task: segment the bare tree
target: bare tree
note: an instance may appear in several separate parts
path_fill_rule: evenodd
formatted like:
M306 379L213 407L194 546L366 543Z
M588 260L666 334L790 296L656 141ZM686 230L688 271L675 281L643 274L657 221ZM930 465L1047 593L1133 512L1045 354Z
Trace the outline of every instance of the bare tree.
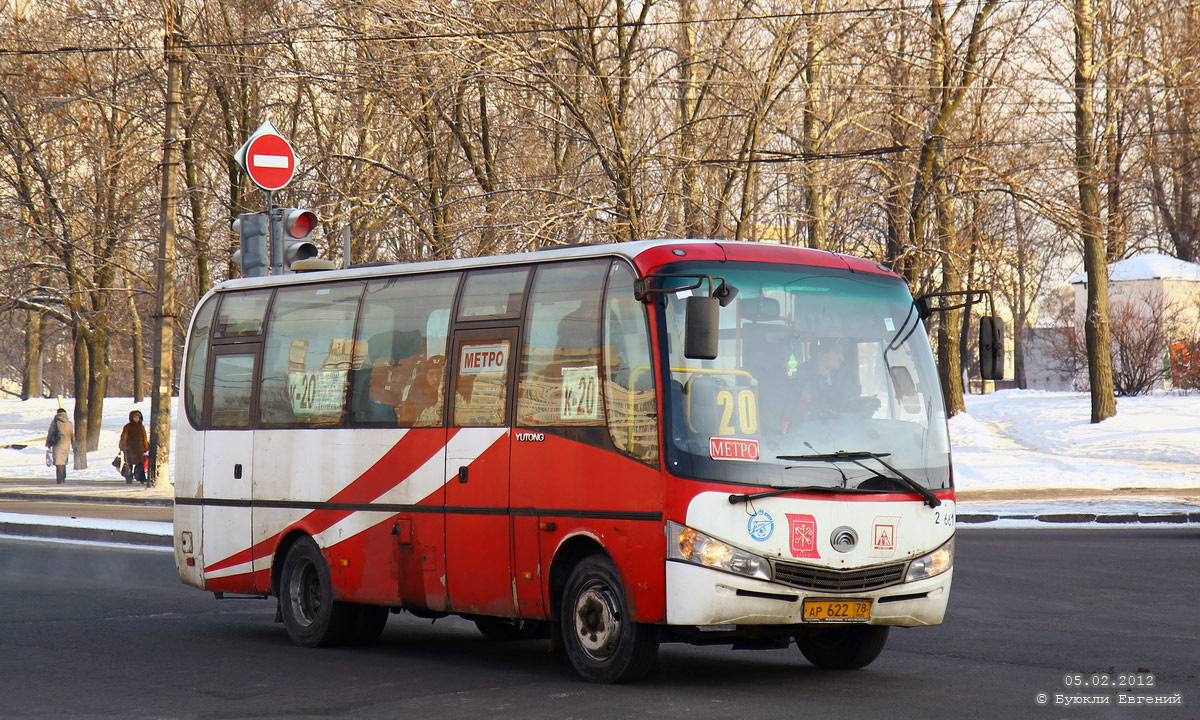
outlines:
M1079 193L1079 227L1084 246L1084 264L1087 275L1087 299L1085 326L1091 400L1091 422L1098 423L1116 414L1112 366L1110 353L1111 335L1109 326L1107 250L1100 215L1094 115L1097 69L1094 59L1095 8L1092 0L1075 0L1074 9L1075 44L1075 64L1074 111L1075 119L1075 162Z

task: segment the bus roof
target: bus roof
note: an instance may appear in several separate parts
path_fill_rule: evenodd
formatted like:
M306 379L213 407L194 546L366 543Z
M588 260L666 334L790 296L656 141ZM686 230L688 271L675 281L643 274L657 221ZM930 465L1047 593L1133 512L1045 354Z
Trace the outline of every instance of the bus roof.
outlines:
M622 257L630 261L640 273L646 274L668 263L683 259L694 260L767 262L838 268L897 277L889 268L874 261L827 251L768 243L709 240L661 239L654 240L586 245L497 255L446 260L376 264L339 269L254 278L238 278L225 281L212 288L212 292L305 283L467 269L597 257Z

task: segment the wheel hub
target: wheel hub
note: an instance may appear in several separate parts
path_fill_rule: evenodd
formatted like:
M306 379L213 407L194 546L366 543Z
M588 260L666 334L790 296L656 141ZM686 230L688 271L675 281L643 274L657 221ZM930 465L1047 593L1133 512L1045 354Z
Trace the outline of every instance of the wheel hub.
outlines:
M290 579L288 594L293 617L303 626L310 626L315 620L322 604L320 580L315 568L311 562L306 562L295 570Z
M602 584L591 584L578 597L574 613L576 633L582 649L594 660L604 660L611 656L620 640L622 629L618 603L611 590Z

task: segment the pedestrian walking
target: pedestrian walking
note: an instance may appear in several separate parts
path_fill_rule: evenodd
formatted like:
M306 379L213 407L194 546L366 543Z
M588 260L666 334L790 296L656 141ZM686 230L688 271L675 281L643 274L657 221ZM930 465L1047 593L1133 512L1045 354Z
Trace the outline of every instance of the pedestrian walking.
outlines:
M49 454L56 471L56 483L61 484L65 483L67 464L74 437L74 429L65 409L59 407L49 427L46 442Z
M143 422L143 417L140 411L134 410L129 413L129 421L123 428L119 443L119 450L124 454L124 475L128 484L132 484L136 476L138 483L147 483L144 458L148 448L148 438Z

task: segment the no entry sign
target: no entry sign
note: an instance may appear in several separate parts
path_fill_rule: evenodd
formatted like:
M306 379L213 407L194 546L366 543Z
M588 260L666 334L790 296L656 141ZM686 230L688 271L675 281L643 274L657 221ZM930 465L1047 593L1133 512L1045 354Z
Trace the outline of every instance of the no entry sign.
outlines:
M270 121L265 121L235 154L236 159L254 183L264 190L273 191L281 189L290 183L294 176L298 159L291 145L274 127Z

